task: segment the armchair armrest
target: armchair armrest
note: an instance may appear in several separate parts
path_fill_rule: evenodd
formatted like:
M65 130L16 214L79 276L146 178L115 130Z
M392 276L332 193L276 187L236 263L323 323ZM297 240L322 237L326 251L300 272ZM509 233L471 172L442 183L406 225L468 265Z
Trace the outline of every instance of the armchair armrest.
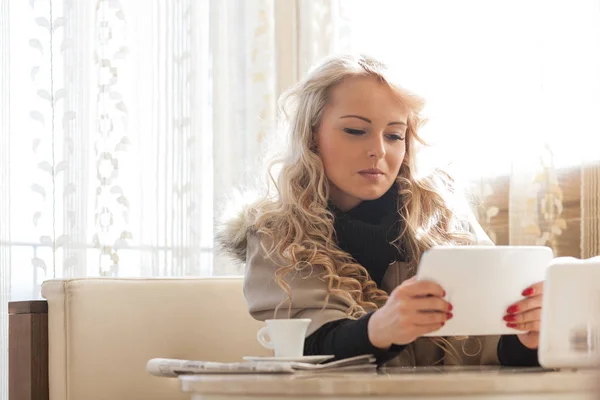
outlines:
M81 278L49 280L42 283L41 294L48 302L48 350L49 396L51 400L118 400L122 399L169 400L184 400L189 397L178 389L178 380L151 376L146 370L146 363L153 358L174 358L213 361L241 361L244 355L271 355L272 351L264 349L256 340L256 333L263 324L250 316L243 294L243 281L241 277L154 277L150 278Z

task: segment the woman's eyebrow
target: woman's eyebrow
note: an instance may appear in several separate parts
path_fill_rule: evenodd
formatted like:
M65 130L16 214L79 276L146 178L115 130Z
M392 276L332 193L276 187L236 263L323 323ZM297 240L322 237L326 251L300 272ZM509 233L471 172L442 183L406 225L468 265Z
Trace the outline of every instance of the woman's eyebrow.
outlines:
M369 119L368 118L357 115L347 115L340 117L340 119L349 118L355 118L360 119L368 123L372 123L373 122ZM405 122L397 121L393 121L388 123L388 126L395 125L402 125L407 126L407 123Z

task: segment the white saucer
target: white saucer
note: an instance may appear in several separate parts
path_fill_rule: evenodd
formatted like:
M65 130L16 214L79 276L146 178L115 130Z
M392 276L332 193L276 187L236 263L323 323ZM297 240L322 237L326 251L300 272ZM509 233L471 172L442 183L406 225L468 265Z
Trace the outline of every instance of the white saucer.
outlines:
M320 363L320 362L334 358L334 355L326 355L322 356L312 356L290 357L260 357L246 356L242 358L247 361L262 362L298 362L316 364Z

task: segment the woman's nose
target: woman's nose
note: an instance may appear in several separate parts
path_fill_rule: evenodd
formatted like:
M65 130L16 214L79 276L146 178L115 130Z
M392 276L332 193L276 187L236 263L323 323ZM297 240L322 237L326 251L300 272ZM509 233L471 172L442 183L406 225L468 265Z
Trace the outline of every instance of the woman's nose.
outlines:
M381 159L385 156L386 152L385 145L384 141L382 137L377 137L371 141L369 151L369 156L370 158Z

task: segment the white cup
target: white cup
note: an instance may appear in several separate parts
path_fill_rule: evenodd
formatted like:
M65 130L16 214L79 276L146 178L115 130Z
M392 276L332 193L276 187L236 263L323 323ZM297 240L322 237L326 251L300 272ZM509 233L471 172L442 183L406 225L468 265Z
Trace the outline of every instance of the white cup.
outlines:
M257 339L263 347L274 350L275 357L292 357L294 358L303 356L305 336L311 319L272 319L266 321L266 326L260 329L257 334ZM269 336L269 341L265 340L265 335Z

